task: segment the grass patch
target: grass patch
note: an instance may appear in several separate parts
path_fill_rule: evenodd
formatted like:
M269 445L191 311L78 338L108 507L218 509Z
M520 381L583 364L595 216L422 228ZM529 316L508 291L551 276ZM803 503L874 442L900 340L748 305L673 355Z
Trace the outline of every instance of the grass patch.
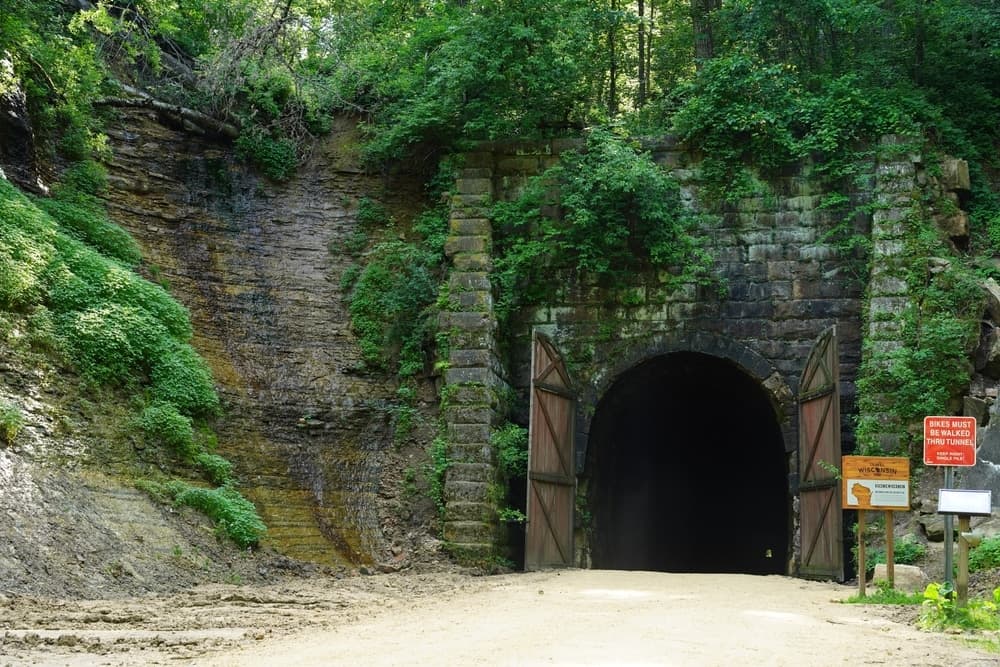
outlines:
M887 582L880 582L876 587L875 591L863 597L859 595L854 595L843 601L847 604L868 604L891 605L920 605L924 600L923 594L919 593L907 593L889 587Z

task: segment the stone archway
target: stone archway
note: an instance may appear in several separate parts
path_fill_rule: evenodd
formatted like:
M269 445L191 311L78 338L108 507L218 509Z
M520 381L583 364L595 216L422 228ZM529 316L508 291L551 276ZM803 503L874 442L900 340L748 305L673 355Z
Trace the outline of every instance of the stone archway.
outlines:
M600 391L586 425L583 478L589 525L586 542L593 567L695 572L787 573L792 550L792 514L788 480L794 432L783 418L792 394L768 363L744 347L722 342L712 354L663 341L633 351L634 363L611 375Z

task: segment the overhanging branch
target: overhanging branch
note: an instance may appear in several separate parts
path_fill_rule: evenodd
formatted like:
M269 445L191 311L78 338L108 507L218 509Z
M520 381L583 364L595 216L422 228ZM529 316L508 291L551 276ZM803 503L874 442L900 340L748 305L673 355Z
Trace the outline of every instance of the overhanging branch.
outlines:
M204 130L232 139L238 138L240 134L239 128L234 124L222 121L199 111L178 105L170 104L154 98L144 91L125 84L119 84L122 90L132 97L107 97L96 100L93 104L103 106L143 108L148 108L186 120Z

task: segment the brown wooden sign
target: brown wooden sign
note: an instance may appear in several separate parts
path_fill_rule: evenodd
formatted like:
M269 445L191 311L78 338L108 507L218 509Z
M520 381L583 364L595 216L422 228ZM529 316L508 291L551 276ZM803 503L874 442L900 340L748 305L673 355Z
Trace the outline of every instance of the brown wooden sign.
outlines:
M842 461L842 507L846 509L867 510L909 510L910 504L909 459L903 457L843 456Z

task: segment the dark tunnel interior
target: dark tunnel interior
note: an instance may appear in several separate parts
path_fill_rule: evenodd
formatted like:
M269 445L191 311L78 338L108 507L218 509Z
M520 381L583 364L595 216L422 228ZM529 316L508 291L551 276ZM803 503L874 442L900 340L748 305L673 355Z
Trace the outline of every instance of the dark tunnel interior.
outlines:
M729 361L700 353L683 352L657 357L623 374L598 404L591 426L587 456L588 499L592 522L592 562L594 568L686 572L733 572L757 574L786 574L788 557L790 514L787 459L774 409L760 384Z

